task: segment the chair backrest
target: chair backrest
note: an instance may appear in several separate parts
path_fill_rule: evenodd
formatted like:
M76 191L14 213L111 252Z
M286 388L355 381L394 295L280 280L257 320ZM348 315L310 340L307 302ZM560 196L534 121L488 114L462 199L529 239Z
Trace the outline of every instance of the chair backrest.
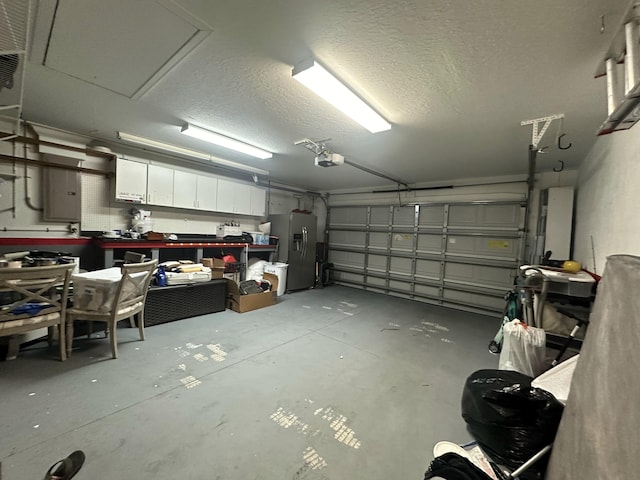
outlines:
M75 264L67 264L51 266L16 268L0 268L0 321L11 320L59 312L63 319L65 314L70 280Z
M124 264L121 268L122 272L122 278L118 286L114 300L113 313L115 314L120 310L133 306L139 303L144 304L152 276L158 262L156 259L148 262L128 264Z
M137 263L141 263L144 261L145 255L146 254L130 251L126 251L124 255L124 263L127 264Z

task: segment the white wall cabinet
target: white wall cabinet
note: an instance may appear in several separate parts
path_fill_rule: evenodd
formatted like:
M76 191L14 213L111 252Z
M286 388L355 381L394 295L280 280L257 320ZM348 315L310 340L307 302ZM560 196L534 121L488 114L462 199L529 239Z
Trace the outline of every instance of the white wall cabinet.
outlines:
M217 202L218 179L213 177L203 176L197 176L197 189L196 187L197 195L196 206L199 210L214 211L218 211Z
M147 180L147 204L166 206L173 206L174 178L174 171L173 169L156 165L148 165Z
M250 214L256 216L265 216L266 210L266 190L256 187L251 187L251 209Z
M118 158L116 161L115 186L115 200L137 203L145 203L147 200L147 164L139 162Z
M235 184L234 191L234 213L243 214L251 214L251 191L253 187L249 185L243 184Z
M251 185L219 179L217 191L217 211L231 213L246 215L263 216L265 213L265 204L266 194L264 190Z
M116 169L116 200L179 208L257 216L264 216L266 209L266 191L252 185L170 168L163 166L122 159L118 159Z
M221 212L234 213L234 189L237 184L233 182L222 179L219 178L217 188L217 210Z
M198 176L193 173L176 170L175 169L173 179L173 206L179 208L198 208L197 197Z

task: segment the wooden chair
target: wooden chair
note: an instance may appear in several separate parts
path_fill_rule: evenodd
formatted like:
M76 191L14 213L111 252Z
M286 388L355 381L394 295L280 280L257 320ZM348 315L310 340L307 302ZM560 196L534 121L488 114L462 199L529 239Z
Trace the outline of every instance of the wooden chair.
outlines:
M21 268L0 268L0 336L10 336L24 333L48 326L48 336L50 344L54 327L57 327L60 346L60 361L66 360L65 323L67 300L71 276L75 264ZM15 352L9 352L8 358L14 357L17 352L17 344L14 344Z
M113 359L118 357L117 342L117 322L130 318L133 326L133 317L137 315L138 319L138 327L141 341L145 339L144 330L144 307L149 286L153 272L157 264L157 259L148 262L132 264L126 264L121 267L122 277L119 282L109 311L102 311L86 310L74 307L67 310L67 356L71 355L73 339L73 322L77 320L98 321L107 323L107 336L110 331L110 340Z
M145 254L137 252L130 251L126 251L124 255L124 263L127 264L136 263L140 263L144 262Z

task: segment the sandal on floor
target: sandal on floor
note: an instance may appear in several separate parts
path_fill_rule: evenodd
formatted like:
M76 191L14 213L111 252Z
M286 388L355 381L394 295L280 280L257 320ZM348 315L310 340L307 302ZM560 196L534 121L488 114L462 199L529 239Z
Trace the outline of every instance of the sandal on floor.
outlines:
M64 459L53 464L45 475L44 480L68 480L75 476L82 466L85 460L85 455L82 451L77 450Z

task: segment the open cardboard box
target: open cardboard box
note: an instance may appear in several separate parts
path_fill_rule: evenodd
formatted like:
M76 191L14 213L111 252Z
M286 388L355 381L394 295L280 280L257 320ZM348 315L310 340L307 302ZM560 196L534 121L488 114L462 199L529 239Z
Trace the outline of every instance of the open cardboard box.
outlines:
M200 262L205 266L211 268L211 279L219 279L223 278L223 276L225 269L225 264L224 260L216 258L202 258Z
M263 279L269 281L271 285L271 290L266 292L246 295L241 295L237 283L231 279L227 279L228 298L228 308L240 313L246 312L276 304L277 298L278 276L264 272Z

